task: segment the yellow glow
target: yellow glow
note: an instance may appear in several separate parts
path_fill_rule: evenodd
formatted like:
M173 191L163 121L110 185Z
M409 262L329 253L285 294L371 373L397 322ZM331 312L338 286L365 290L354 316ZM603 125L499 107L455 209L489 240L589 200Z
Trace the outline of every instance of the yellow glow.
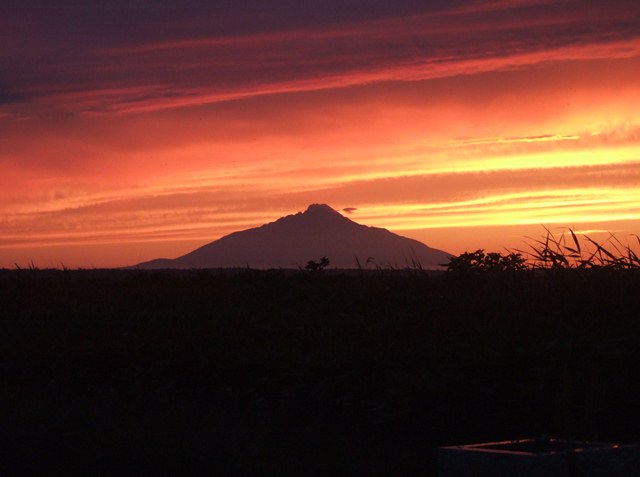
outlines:
M360 209L360 213L370 225L406 230L450 227L493 226L556 223L562 224L598 222L614 220L640 220L640 190L616 189L570 189L562 191L538 191L534 193L521 193L507 194L466 201L431 204L408 204L393 206L373 206Z

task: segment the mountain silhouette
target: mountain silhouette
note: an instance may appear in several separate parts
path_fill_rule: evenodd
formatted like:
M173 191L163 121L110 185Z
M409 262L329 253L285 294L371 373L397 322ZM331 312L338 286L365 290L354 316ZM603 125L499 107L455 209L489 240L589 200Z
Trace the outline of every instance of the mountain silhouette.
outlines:
M418 241L397 235L385 229L361 225L345 217L327 205L321 204L311 204L306 211L283 217L273 222L254 228L232 233L175 259L158 259L138 264L137 268L146 269L225 268L249 267L257 269L274 268L295 268L306 265L308 261L328 257L330 261L330 267L352 269L370 262L382 267L411 267L419 263L424 269L435 269L446 263L451 255L443 251L431 248Z

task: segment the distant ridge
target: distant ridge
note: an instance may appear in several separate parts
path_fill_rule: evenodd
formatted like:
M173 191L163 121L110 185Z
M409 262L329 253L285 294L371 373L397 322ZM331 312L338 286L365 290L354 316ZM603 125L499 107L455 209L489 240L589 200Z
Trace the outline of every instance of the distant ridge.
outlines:
M419 263L424 269L437 269L447 262L451 255L444 251L431 248L418 241L395 234L385 229L361 225L349 219L325 204L312 204L305 211L283 217L273 222L254 228L232 233L175 259L158 259L138 264L136 268L145 269L237 268L246 266L257 269L278 268L295 268L306 265L309 260L317 260L324 256L329 258L331 268L353 269L358 267L358 260L363 267L369 260L381 267L411 267Z

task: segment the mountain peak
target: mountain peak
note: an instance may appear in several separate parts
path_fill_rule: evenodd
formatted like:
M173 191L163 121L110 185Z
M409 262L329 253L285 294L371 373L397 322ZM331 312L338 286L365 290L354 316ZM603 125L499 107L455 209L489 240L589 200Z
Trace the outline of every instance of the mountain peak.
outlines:
M325 228L331 226L360 226L349 219L328 205L315 203L308 206L308 207L304 212L288 217L286 222L290 223L292 222L304 227L309 227L313 228L318 227Z
M304 214L328 214L326 213L342 215L336 211L332 208L326 204L315 203L310 205L309 205Z

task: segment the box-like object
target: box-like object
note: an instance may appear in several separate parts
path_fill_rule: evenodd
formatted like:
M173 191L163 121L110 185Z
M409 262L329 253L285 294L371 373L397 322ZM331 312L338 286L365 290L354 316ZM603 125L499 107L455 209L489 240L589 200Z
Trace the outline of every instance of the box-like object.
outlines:
M438 459L439 477L617 477L640 477L640 446L573 441L554 439L523 439L519 440L444 447L438 449Z

